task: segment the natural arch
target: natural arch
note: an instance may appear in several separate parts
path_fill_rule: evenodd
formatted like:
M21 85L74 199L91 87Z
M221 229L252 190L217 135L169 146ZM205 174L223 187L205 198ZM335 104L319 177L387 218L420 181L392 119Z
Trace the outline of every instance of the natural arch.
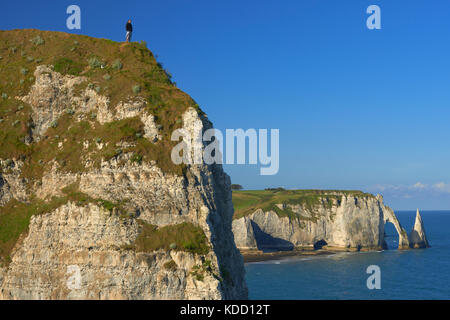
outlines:
M409 249L409 241L407 233L403 227L401 225L391 208L386 207L384 211L383 209L384 215L384 224L388 223L392 223L398 235L398 249L400 250L405 249ZM383 236L383 246L387 245Z

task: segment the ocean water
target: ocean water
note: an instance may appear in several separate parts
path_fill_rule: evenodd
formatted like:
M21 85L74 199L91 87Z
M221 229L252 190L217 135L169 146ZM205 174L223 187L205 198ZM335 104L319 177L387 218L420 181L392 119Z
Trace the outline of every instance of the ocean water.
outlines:
M295 258L246 264L246 277L249 289L249 299L286 299L290 300L305 299L444 299L450 299L450 211L423 211L421 213L427 235L431 248L414 250L400 251L396 249L398 242L398 237L392 225L388 223L386 227L387 242L389 250L378 252L338 253L333 255ZM369 290L366 283L369 276L366 272L369 265L376 265L380 267L381 273L381 289ZM412 211L401 211L396 214L402 225L409 233L414 223L416 213Z

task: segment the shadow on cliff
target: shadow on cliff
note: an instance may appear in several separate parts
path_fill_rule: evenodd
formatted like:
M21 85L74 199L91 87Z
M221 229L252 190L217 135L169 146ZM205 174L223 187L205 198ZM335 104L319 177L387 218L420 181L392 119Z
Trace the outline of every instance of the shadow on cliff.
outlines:
M255 222L251 221L252 226L258 250L262 250L263 252L284 251L290 251L294 249L294 245L290 242L286 240L279 238L274 237L268 234L261 230L261 229Z

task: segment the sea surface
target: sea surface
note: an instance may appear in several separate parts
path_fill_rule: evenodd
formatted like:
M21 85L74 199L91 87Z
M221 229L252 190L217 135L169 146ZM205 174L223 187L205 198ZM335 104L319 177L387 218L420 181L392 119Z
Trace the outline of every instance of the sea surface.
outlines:
M291 300L308 299L450 299L450 211L421 211L426 233L432 248L402 251L396 249L398 245L398 237L392 224L388 223L386 227L386 241L390 250L374 252L339 253L332 255L294 258L246 264L246 275L250 299L286 299ZM381 289L368 290L367 280L370 275L366 273L367 267L372 265L380 266L381 273ZM396 215L405 229L409 234L415 221L415 211L398 211Z

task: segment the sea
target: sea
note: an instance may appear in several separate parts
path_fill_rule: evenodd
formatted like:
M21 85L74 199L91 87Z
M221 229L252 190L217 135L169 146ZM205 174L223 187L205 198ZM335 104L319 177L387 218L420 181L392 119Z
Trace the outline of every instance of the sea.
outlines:
M250 299L317 300L329 299L336 300L361 300L382 299L405 300L431 299L450 299L450 211L421 211L424 226L431 248L410 250L397 250L398 242L398 237L392 224L386 224L386 240L389 249L377 252L363 252L341 253L320 256L308 256L252 263L247 263L245 267ZM415 219L416 211L398 211L396 214L400 222L407 232L411 232ZM373 270L367 270L369 266L379 266L379 287L374 289Z

